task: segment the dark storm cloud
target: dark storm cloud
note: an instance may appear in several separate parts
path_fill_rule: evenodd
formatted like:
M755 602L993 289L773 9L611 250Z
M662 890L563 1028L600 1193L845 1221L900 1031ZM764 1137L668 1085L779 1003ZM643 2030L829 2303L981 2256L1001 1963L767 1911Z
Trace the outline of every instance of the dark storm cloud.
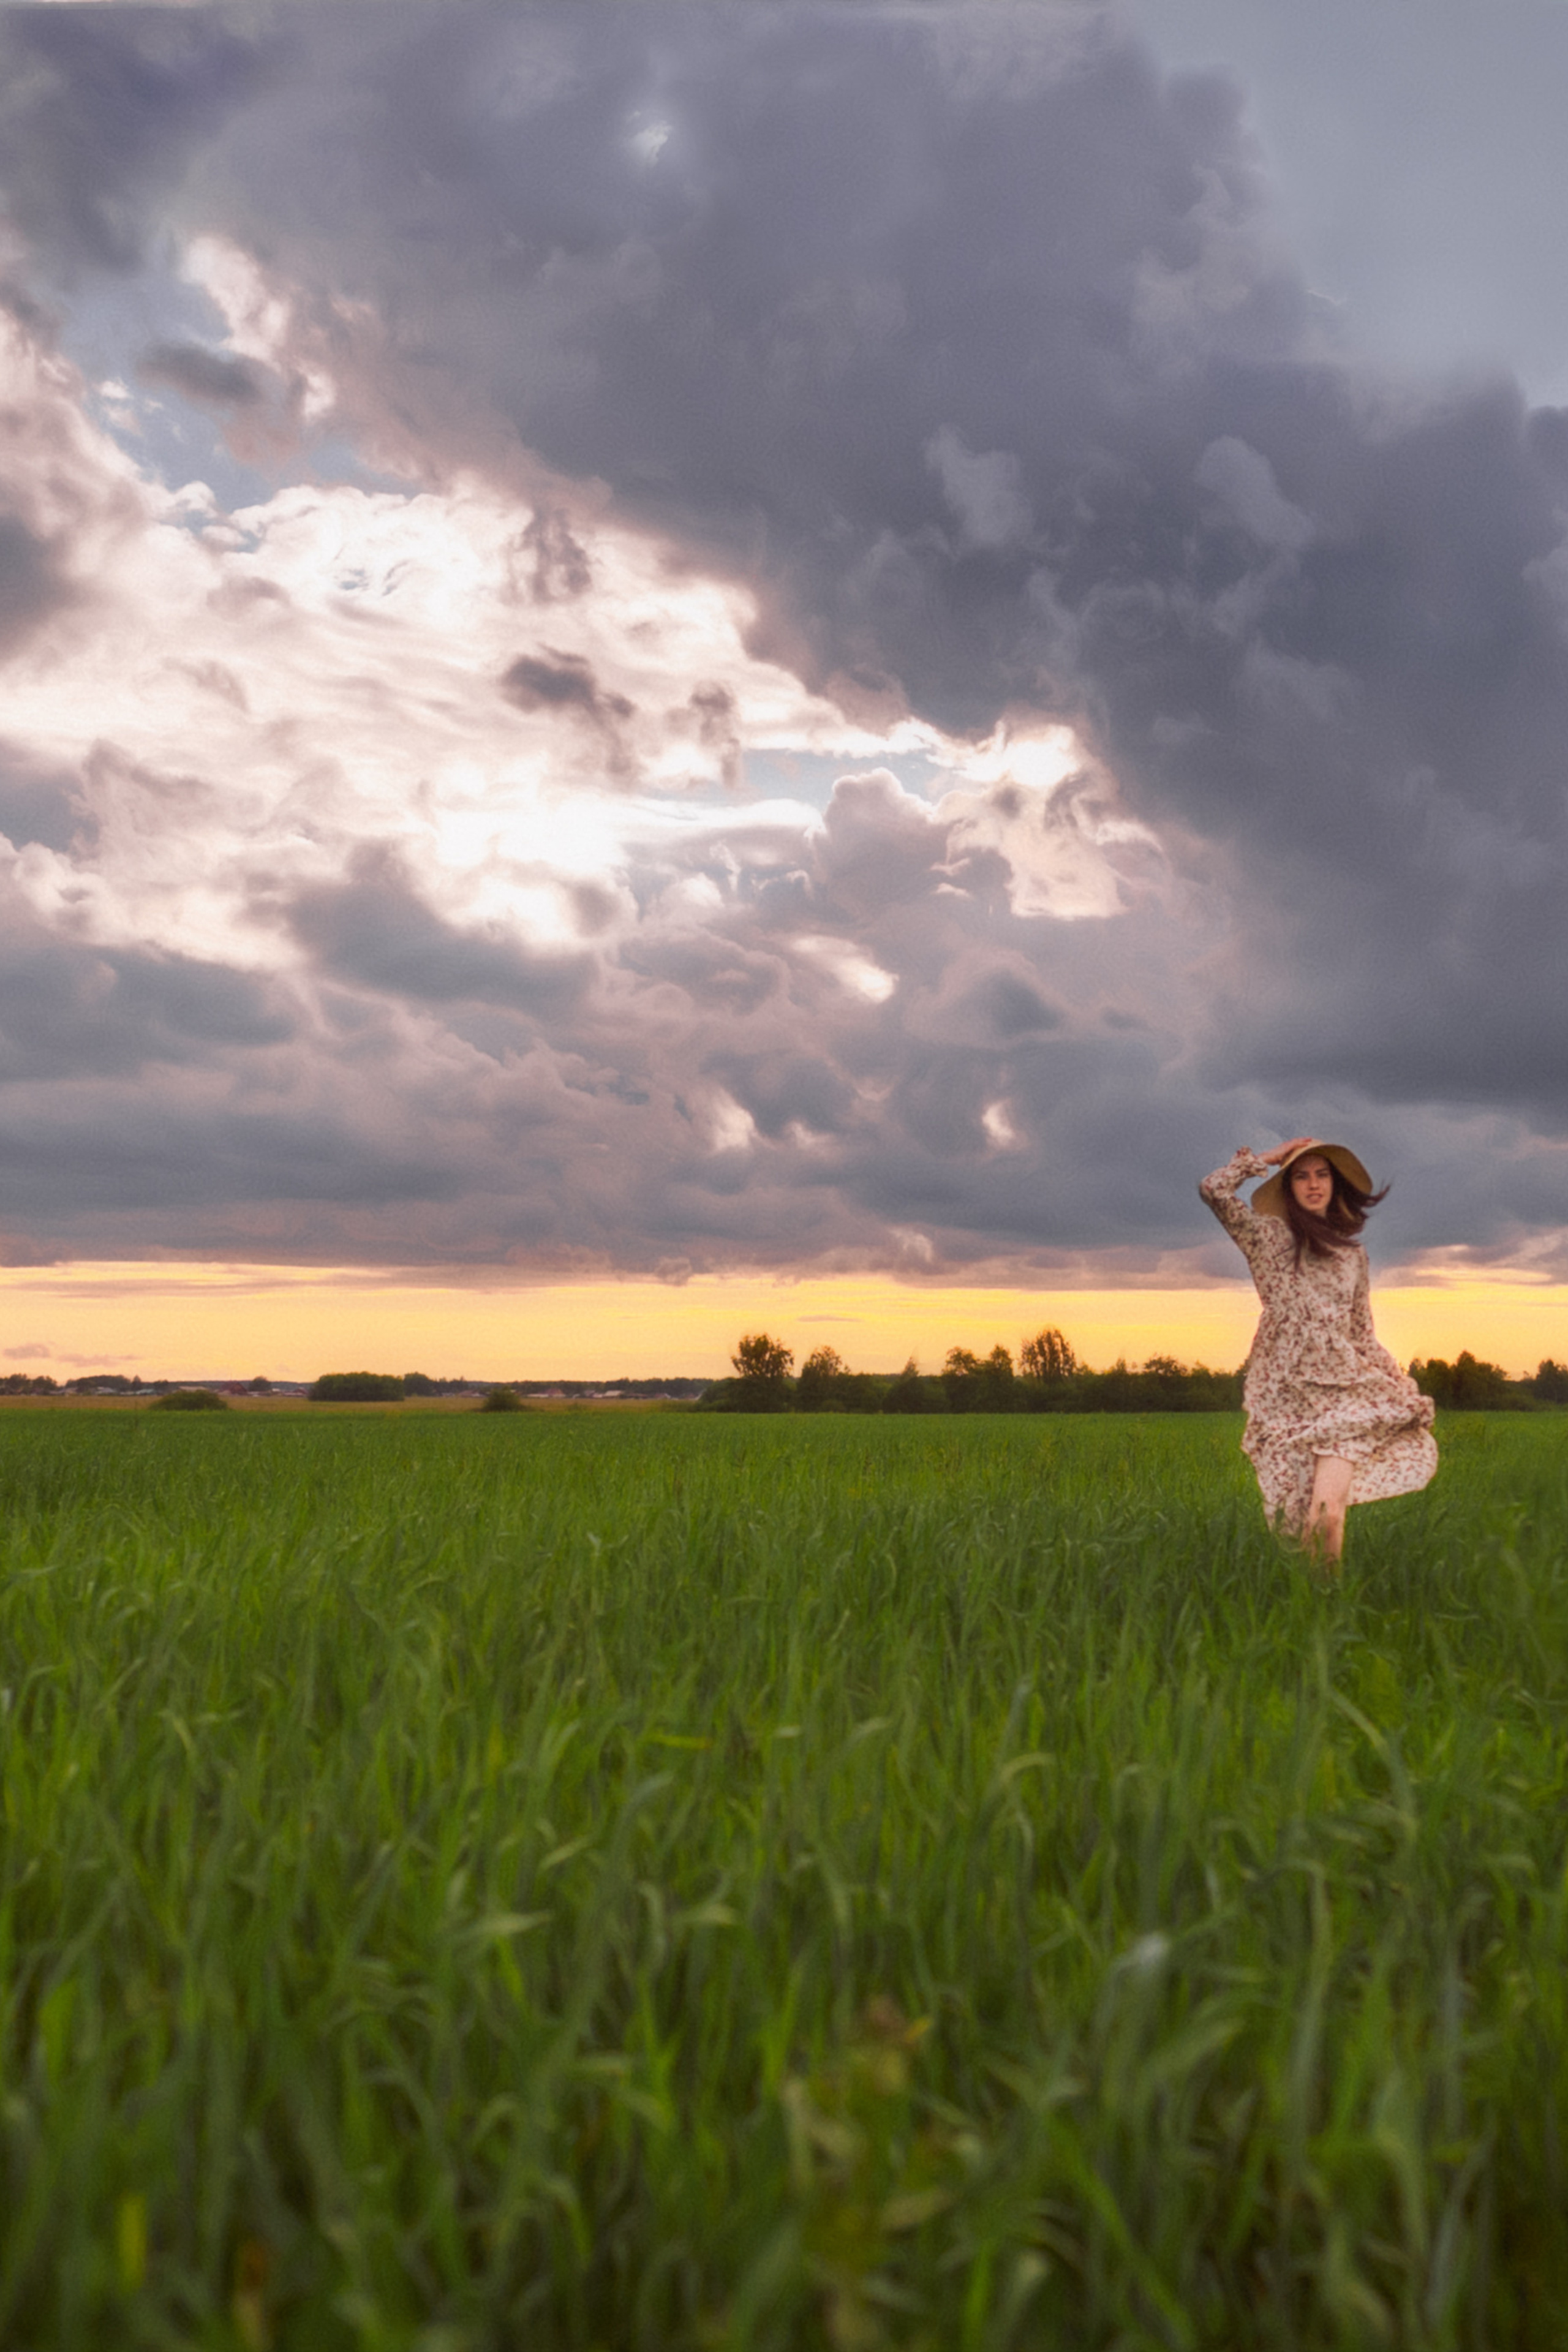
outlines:
M999 1039L1008 1040L1036 1031L1050 1031L1059 1026L1062 1017L1060 1011L1046 1003L1030 981L1005 971L989 976L973 992L976 1010Z
M215 962L124 948L93 948L52 936L26 911L11 903L0 948L0 1083L132 1075L159 1064L178 1066L208 1062L215 1048L256 1048L281 1045L293 1034L295 1019L277 987Z
M374 849L360 854L346 881L301 892L288 908L289 926L328 973L374 990L437 1004L464 1000L542 1015L563 1013L581 996L591 961L581 953L550 955L529 952L507 936L489 938L456 929L437 916L418 895L395 858Z
M523 532L521 543L531 558L531 592L535 603L571 602L585 594L592 585L592 568L585 551L574 536L566 516L542 506L536 510Z
M1217 1002L1207 1065L1215 1074L1306 1084L1349 1082L1374 1096L1500 1102L1554 1118L1568 1070L1568 664L1562 480L1546 432L1507 387L1458 398L1370 436L1350 385L1333 382L1238 398L1232 411L1311 535L1286 551L1261 544L1236 513L1198 520L1176 559L1129 588L1089 583L1074 614L1084 664L1096 676L1101 733L1111 760L1149 807L1174 814L1233 858L1241 941Z
M309 1242L334 1230L330 1212L374 1213L451 1198L462 1180L435 1150L404 1156L382 1144L358 1122L317 1101L303 1108L252 1108L214 1101L189 1103L105 1087L85 1102L41 1104L23 1095L0 1135L0 1166L10 1217L26 1217L33 1233L70 1241L85 1229L134 1255L153 1244L194 1252L231 1250L237 1237L236 1203L254 1211L281 1204L312 1213L281 1230Z
M0 509L0 656L25 638L38 624L68 599L68 590L58 571L55 550L19 518Z
M166 383L194 401L221 407L250 407L266 399L267 385L260 371L246 362L231 360L195 344L161 342L149 346L138 356L137 373L145 382Z
M784 1137L794 1125L817 1135L833 1135L849 1126L856 1108L854 1091L828 1062L805 1055L740 1055L721 1052L710 1057L708 1066L754 1119L760 1131L773 1140Z
M502 676L501 688L508 700L525 712L571 710L604 724L632 718L635 708L626 697L604 691L586 659L570 654L547 651L543 656L521 656L512 662Z
M261 87L264 68L260 50L212 11L129 6L110 8L7 8L0 17L0 192L5 209L37 252L67 273L83 266L124 269L137 261L159 201L176 189L193 154L237 105Z

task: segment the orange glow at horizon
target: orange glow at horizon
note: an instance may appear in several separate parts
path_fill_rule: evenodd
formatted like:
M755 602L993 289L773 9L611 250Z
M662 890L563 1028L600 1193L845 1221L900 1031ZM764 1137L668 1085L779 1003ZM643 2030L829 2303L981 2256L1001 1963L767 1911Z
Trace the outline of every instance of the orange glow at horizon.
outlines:
M910 1356L935 1370L950 1347L1010 1348L1047 1324L1061 1328L1081 1360L1100 1368L1121 1356L1136 1364L1157 1353L1230 1370L1244 1359L1258 1310L1250 1286L1077 1289L909 1286L879 1275L789 1278L759 1274L700 1276L679 1287L647 1278L543 1284L429 1282L340 1268L121 1263L0 1269L0 1372L48 1372L60 1381L93 1370L160 1377L310 1379L326 1370L366 1369L482 1380L723 1375L741 1333L765 1328L793 1347L797 1361L826 1342L858 1370L894 1371ZM1468 1276L1439 1284L1376 1286L1373 1304L1379 1335L1400 1360L1470 1350L1518 1375L1549 1356L1568 1360L1568 1286Z

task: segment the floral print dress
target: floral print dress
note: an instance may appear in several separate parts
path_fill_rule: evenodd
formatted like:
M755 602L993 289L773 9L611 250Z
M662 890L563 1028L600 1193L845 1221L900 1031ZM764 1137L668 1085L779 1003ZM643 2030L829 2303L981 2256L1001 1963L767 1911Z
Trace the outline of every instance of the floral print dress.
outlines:
M1264 1308L1247 1363L1244 1397L1247 1418L1243 1445L1256 1471L1268 1515L1298 1534L1304 1524L1318 1455L1335 1455L1354 1465L1350 1501L1359 1503L1418 1490L1429 1482L1437 1465L1433 1405L1375 1339L1371 1317L1368 1261L1359 1244L1321 1258L1304 1250L1298 1266L1295 1237L1283 1218L1258 1213L1237 1195L1241 1183L1274 1173L1271 1164L1244 1148L1200 1183L1200 1194L1245 1254Z

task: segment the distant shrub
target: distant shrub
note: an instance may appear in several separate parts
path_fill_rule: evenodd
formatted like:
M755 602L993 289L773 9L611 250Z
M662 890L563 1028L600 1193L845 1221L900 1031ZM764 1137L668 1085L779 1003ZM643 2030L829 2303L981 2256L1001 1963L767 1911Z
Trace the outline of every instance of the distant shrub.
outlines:
M175 1389L154 1398L147 1409L152 1412L185 1412L225 1411L229 1409L226 1399L213 1391L204 1388Z
M906 1362L901 1371L886 1386L880 1410L889 1413L909 1413L946 1411L946 1398L939 1381L921 1379L915 1358L910 1357Z
M515 1389L499 1384L488 1391L477 1409L480 1412L500 1413L521 1412L530 1410Z
M1511 1382L1502 1369L1464 1349L1452 1364L1442 1359L1415 1360L1408 1369L1418 1388L1442 1409L1467 1412L1528 1410L1539 1401L1547 1402L1535 1382Z
M307 1393L310 1401L342 1402L401 1402L405 1395L405 1383L399 1376L375 1374L366 1371L322 1374L312 1383Z

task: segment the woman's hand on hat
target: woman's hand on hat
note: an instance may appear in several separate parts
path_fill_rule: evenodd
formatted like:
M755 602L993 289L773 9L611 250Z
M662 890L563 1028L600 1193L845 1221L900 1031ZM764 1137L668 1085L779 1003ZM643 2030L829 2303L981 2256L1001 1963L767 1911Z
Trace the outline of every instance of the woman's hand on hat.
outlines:
M1267 1164L1281 1165L1295 1154L1312 1142L1313 1139L1309 1136L1301 1136L1284 1143L1259 1156Z

